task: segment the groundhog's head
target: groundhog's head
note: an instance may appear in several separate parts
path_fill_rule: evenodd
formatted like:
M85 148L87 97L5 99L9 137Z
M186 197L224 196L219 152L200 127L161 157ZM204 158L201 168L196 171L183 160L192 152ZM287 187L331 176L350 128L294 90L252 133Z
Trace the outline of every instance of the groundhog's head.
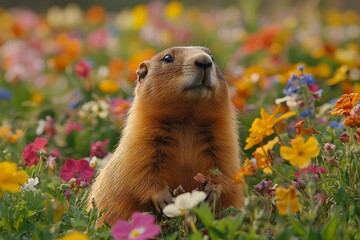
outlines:
M143 99L165 101L178 101L190 100L188 101L210 99L220 92L227 92L226 83L221 72L214 61L209 49L202 47L172 47L158 54L148 61L142 62L137 70L138 82L135 93L139 97Z

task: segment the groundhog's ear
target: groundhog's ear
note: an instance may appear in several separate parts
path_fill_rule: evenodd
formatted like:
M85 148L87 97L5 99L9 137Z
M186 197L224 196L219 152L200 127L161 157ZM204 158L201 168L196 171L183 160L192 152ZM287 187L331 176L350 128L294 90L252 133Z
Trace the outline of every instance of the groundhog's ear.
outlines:
M140 64L138 69L136 73L137 73L138 77L137 80L140 84L141 82L146 76L148 72L149 62L150 61L145 61Z

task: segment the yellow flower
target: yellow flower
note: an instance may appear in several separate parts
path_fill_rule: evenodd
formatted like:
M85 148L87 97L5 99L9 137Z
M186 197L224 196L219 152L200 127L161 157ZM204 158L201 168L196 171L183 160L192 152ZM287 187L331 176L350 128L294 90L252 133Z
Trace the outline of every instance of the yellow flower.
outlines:
M4 142L8 142L12 144L17 142L23 135L23 131L19 129L15 130L15 133L12 131L10 126L8 125L3 125L1 126L0 127L0 137Z
M320 153L320 149L318 145L318 143L315 137L311 136L305 143L303 137L296 137L295 139L291 141L291 147L283 146L280 147L280 153L282 157L289 161L291 165L296 166L303 168L309 166L311 162L311 158L316 157Z
M40 93L42 92L35 90L37 91L33 91L31 95L31 102L36 103L34 104L39 104L43 102L44 98L44 96Z
M114 93L118 91L119 89L119 88L118 84L114 81L109 79L105 79L105 80L100 81L99 86L100 90L105 93Z
M342 66L338 68L335 72L334 76L326 81L327 84L331 86L343 81L347 80L348 78L348 72L349 70L347 66L343 65Z
M242 181L243 176L249 176L253 175L256 171L256 167L253 162L248 159L246 159L243 167L241 167L240 171L238 173L237 172L233 178L233 182L235 183L239 183L239 184L243 183L243 179Z
M170 1L166 6L165 11L164 13L166 18L173 20L178 18L183 12L183 4L179 1Z
M26 171L22 170L21 171L17 171L17 164L12 162L0 162L0 167L1 171L0 178L0 196L1 198L4 191L13 192L19 192L20 190L20 184L26 183L28 181L28 177Z
M290 206L290 210L293 214L299 211L300 207L297 196L296 195L296 189L292 184L289 188L277 187L276 190L276 194L275 199L276 197L276 205L278 210L281 215L286 215L288 212Z
M69 233L62 237L57 239L58 240L89 240L90 238L86 235L82 233L78 232L73 232Z
M288 112L282 115L277 118L276 117L280 109L281 105L278 105L274 111L269 115L265 110L266 109L262 108L260 114L261 114L261 118L256 118L252 124L252 125L249 131L250 135L246 140L247 145L245 146L245 150L249 149L255 145L261 143L264 137L268 136L274 133L274 126L279 122L296 114L294 111Z
M133 8L132 12L132 16L133 24L132 24L134 29L137 30L141 29L146 23L148 18L148 14L147 10L146 5L140 4Z
M257 162L257 167L258 169L262 169L266 174L272 174L272 171L270 167L271 165L271 159L269 155L269 153L272 149L276 143L278 143L279 140L278 137L275 137L275 138L262 147L258 147L253 154Z

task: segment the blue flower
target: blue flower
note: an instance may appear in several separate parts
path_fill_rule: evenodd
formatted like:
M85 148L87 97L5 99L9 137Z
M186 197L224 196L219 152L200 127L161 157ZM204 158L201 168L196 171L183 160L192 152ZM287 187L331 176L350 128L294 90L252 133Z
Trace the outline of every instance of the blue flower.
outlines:
M0 100L10 100L12 97L12 93L6 89L5 89L1 87L0 88Z
M313 115L311 111L308 109L304 109L300 114L300 116L304 118L305 117L311 117Z

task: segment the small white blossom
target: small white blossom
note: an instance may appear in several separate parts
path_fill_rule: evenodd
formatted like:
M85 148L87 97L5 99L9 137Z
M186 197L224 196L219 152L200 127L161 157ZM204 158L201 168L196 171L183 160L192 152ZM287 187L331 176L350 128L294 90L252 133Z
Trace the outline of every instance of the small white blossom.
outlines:
M206 198L206 193L202 191L194 191L191 193L189 192L181 194L174 199L174 203L168 205L164 207L163 212L166 216L171 217L175 217L183 215L196 206L202 201Z
M34 191L36 190L35 187L39 182L38 177L34 178L29 178L27 183L24 184L23 187L24 190L28 191L31 190L29 191Z

